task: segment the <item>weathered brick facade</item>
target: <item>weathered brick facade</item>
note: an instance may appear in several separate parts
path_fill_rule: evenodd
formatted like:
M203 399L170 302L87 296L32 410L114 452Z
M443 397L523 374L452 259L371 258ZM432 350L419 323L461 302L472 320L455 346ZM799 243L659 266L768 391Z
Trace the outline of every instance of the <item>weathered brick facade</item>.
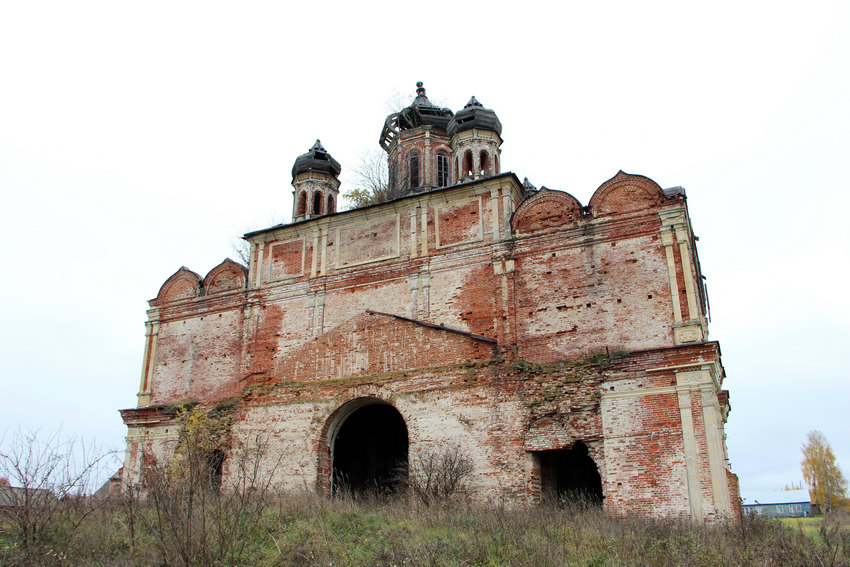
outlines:
M177 432L168 404L190 400L205 408L231 401L233 435L243 438L260 431L269 434L268 470L286 489L331 492L345 421L374 407L391 405L403 419L397 436L406 436L404 457L412 462L427 452L460 446L473 460L476 499L530 504L597 473L605 508L613 512L706 519L735 516L739 503L737 479L728 468L723 427L729 408L718 344L708 341L704 291L683 190L664 190L648 178L621 172L600 186L586 207L564 192L524 187L513 173L498 173L500 131L484 120L465 129L433 123L397 120L383 138L390 157L406 155L405 139L420 152L419 191L384 204L332 214L299 214L296 194L294 222L247 234L252 250L248 269L227 259L203 278L184 267L170 277L150 304L138 408L121 411L129 430L125 477L138 479L143 447L166 456ZM458 147L477 143L472 175L459 175ZM435 150L450 156L449 187L439 187ZM310 172L316 184L336 190L334 170ZM363 459L381 460L380 443ZM295 188L305 175L293 170Z

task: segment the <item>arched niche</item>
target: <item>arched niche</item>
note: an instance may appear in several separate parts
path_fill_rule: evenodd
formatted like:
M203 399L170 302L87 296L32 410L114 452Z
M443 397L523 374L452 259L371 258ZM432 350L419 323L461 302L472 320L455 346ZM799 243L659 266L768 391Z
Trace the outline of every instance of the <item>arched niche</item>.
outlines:
M662 203L665 198L662 188L652 180L640 175L634 175L619 171L616 175L601 185L594 193L589 202L589 207L594 217L612 214L632 212L654 207Z
M582 207L579 201L569 193L551 190L544 187L534 195L522 202L513 215L512 222L514 231L518 234L528 234L576 223L582 218Z
M155 304L165 303L196 298L199 294L201 281L199 275L185 267L181 267L180 269L167 279L161 287L157 296L154 301Z
M207 295L215 294L245 288L247 279L247 268L236 262L226 257L226 259L210 271L203 280L203 287Z

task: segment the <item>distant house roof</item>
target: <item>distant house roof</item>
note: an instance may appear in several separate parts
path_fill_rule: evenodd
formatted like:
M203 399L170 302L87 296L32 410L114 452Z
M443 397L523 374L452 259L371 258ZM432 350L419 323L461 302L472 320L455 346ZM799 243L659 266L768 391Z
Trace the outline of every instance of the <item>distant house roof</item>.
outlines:
M42 502L56 498L50 491L43 489L26 489L18 487L4 486L0 486L0 508L20 506L24 500L28 491L31 494L29 496L32 500L37 498Z
M769 491L742 491L743 506L780 504L803 503L810 503L810 497L807 489L797 489L793 490Z

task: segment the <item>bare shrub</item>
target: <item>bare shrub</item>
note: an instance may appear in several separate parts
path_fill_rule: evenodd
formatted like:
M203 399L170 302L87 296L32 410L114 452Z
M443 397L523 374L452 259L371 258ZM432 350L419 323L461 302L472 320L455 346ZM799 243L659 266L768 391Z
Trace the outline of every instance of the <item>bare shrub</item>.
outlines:
M462 449L458 447L448 447L442 450L427 450L422 452L410 463L405 467L401 467L397 475L402 485L423 504L428 505L451 502L464 498L468 495L469 485L474 469L471 457Z
M9 484L0 489L0 529L14 539L26 554L56 538L60 529L65 542L72 538L80 524L98 505L90 496L96 488L95 484L103 475L105 467L113 462L108 458L114 455L92 442L86 442L81 438L63 435L61 431L46 435L34 431L20 429L2 439L4 448L0 452L0 478L6 478Z
M258 435L244 443L231 440L229 417L209 414L195 408L178 413L180 434L173 458L167 463L160 463L149 453L145 455L142 488L144 498L141 507L132 505L134 494L128 492L126 510L136 516L128 516L128 525L141 525L153 539L163 562L168 565L224 565L241 564L249 560L257 550L260 540L253 535L260 530L264 512L273 502L272 478L276 463L269 471L263 468L267 447L266 439ZM228 474L223 476L225 466Z

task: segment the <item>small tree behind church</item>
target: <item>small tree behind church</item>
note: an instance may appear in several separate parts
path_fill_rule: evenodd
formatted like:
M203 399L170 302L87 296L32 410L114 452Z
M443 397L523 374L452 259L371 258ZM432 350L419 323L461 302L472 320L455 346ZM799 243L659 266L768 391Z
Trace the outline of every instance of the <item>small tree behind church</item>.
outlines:
M847 482L838 466L833 452L829 443L820 431L815 430L808 433L806 442L802 445L803 459L801 464L804 480L808 484L812 504L817 504L823 513L832 513L846 498Z

